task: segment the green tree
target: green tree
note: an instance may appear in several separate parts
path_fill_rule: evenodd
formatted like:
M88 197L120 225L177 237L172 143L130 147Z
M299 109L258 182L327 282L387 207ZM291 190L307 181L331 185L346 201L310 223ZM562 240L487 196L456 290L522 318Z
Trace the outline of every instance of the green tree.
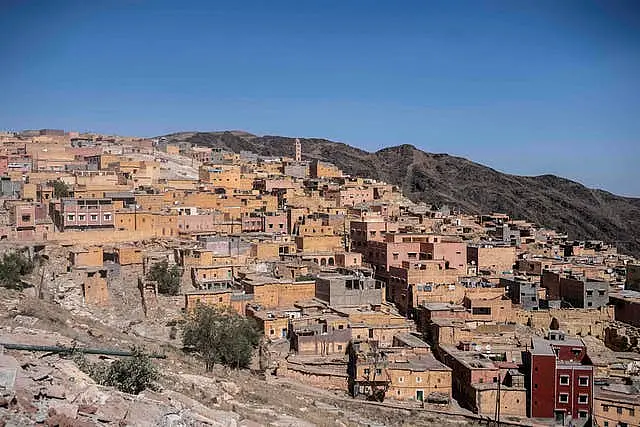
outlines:
M167 261L165 260L152 265L146 277L148 280L157 282L158 286L158 292L167 295L177 295L180 291L180 286L181 272L178 266L176 265L169 267Z
M133 356L115 360L113 363L103 362L92 363L87 361L83 354L74 355L74 359L79 368L90 376L96 382L101 385L114 387L123 392L131 394L138 394L147 388L152 389L159 376L157 367L153 364L149 356L145 354L141 348L134 347L132 350Z
M208 371L217 363L238 369L245 368L249 365L254 350L260 342L261 334L254 320L240 315L230 308L221 308L198 304L193 312L189 315L184 324L183 339L184 346L198 352L204 360Z
M65 182L58 180L57 180L52 183L54 189L54 193L53 194L55 198L61 198L68 197L70 193L69 188L69 187Z
M11 289L22 290L23 286L21 281L22 277L32 272L34 268L34 264L23 252L16 251L4 253L0 259L0 285Z

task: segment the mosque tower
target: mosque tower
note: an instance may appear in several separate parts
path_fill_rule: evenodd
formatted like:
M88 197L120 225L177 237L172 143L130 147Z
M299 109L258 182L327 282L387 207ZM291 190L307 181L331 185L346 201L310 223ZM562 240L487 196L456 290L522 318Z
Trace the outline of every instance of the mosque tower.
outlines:
M299 138L296 138L295 141L295 161L297 162L301 162L301 144Z

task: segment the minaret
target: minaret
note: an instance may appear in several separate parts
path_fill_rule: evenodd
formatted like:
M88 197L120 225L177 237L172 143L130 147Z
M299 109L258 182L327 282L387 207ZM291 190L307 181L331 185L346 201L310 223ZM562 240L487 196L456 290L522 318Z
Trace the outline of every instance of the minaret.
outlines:
M299 138L296 138L295 141L295 161L297 162L301 162L301 144Z

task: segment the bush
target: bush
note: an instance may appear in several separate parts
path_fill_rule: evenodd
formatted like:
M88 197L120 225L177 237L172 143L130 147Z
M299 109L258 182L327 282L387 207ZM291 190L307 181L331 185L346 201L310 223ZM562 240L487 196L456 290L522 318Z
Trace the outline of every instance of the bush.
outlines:
M74 356L75 361L79 368L90 376L95 381L101 385L114 387L123 392L131 394L138 394L147 388L154 389L153 384L158 378L158 370L147 355L140 348L132 348L133 356L119 359L111 363L103 362L91 363L81 354Z
M180 291L180 286L181 272L178 266L176 265L169 267L167 261L162 261L153 265L152 266L147 275L147 280L154 281L158 283L158 292L167 295L178 295Z
M24 253L16 251L4 253L0 259L0 285L10 289L22 290L23 286L21 281L22 277L32 272L34 268L34 264Z
M239 369L245 368L249 365L254 350L260 342L261 334L254 320L241 316L229 308L220 308L198 304L184 324L183 339L184 346L196 350L205 361L206 369L210 371L216 363Z

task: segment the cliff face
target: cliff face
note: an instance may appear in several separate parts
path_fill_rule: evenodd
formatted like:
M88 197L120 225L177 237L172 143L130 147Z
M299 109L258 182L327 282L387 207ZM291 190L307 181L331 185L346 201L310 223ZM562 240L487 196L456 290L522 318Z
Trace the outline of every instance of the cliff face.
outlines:
M569 234L572 239L597 239L617 243L621 251L640 255L640 199L618 196L605 191L590 189L578 183L552 175L545 175L533 177L505 174L463 158L442 154L427 153L409 145L386 148L374 153L370 153L348 145L323 139L301 139L304 159L318 159L333 163L349 174L381 179L402 187L405 194L413 200L437 204L447 204L469 213L494 212L505 212L514 217L528 220ZM294 138L275 136L257 136L242 132L213 132L168 135L169 139L182 140L201 145L222 148L233 151L248 150L262 155L294 157Z

